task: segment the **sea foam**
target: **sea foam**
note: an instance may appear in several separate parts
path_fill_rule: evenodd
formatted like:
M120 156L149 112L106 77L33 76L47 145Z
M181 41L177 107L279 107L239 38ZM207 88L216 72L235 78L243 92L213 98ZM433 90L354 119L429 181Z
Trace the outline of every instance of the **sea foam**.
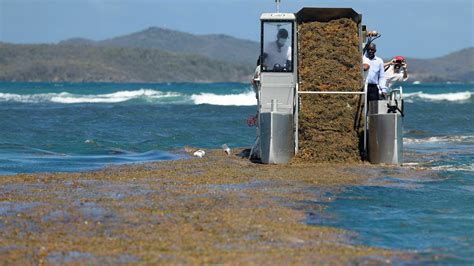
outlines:
M460 136L452 135L454 136L437 136L425 138L404 138L404 143L406 144L410 144L417 143L415 144L435 143L453 143L453 142L457 143L461 142L470 143L474 143L474 135Z
M433 94L425 93L421 91L417 91L419 92L409 93L405 93L404 95L404 99L411 100L417 98L415 99L420 99L426 101L440 101L461 102L465 102L469 100L474 92L467 91L461 92L446 93L438 94Z
M179 97L183 95L173 92L163 92L154 90L144 89L133 91L120 91L113 93L108 94L92 95L78 95L67 93L60 93L59 95L55 96L50 99L51 102L68 104L69 103L118 103L140 98L147 99L157 99L175 97Z
M148 89L140 89L138 90L122 91L106 94L76 94L68 92L28 94L0 93L0 102L42 103L47 103L47 102L67 104L90 103L117 103L140 99L148 102L174 104L172 103L187 104L203 104L227 106L252 106L257 104L254 92L250 89L238 94L222 94L206 93L188 94L177 92ZM464 103L469 101L474 93L469 91L438 94L430 94L420 91L412 93L405 93L404 97L408 103L415 100L419 100L435 102L444 101Z
M191 98L195 104L208 104L212 105L233 106L249 106L256 105L257 101L255 95L255 93L251 91L247 91L247 92L239 94L220 95L209 93L204 93L193 95L192 94Z
M98 95L90 94L73 94L68 92L52 93L29 94L21 95L23 94L0 93L0 101L6 101L26 103L45 103L49 102L66 104L83 103L118 103L140 98L147 99L156 99L176 97L182 96L182 94L173 92L164 92L146 89L139 89L141 90L129 91L120 91L108 94L96 94Z
M468 164L466 165L445 165L435 166L431 167L431 170L446 171L459 171L474 172L474 164Z
M53 93L23 94L0 93L0 102L42 103L76 104L85 103L119 103L134 100L142 100L146 102L156 103L177 104L203 104L228 106L232 105L237 106L247 106L256 105L256 100L255 95L251 90L238 94L230 94L220 95L211 93L189 94L185 94L177 92L165 92L157 90L147 89L138 89L140 90L122 91L106 94L75 94L68 92Z

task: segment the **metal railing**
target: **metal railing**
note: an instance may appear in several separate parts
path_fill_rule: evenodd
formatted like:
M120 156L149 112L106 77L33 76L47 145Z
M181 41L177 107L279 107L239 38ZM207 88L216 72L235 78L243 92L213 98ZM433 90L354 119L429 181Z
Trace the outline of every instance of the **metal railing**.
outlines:
M365 94L365 92L358 92L340 91L300 91L297 93L302 94Z

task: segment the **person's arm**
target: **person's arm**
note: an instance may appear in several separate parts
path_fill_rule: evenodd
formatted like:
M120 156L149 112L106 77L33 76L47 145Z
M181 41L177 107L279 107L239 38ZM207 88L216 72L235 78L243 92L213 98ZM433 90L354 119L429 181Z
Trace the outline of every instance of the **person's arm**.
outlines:
M268 53L264 52L263 52L261 56L261 66L266 67L267 67L267 63Z
M370 63L369 59L364 56L362 57L363 61L363 69L364 71L368 71L370 67Z
M261 65L257 66L255 71L254 76L251 82L255 95L255 96L258 101L258 89L260 81L261 67Z
M292 71L291 67L292 61L292 47L290 47L292 46L288 47L288 49L286 57L287 61L286 59L286 66L288 70Z
M404 63L402 67L403 69L403 79L405 82L408 78L408 74L407 67L408 67L407 63Z
M390 62L384 63L384 71L387 71L390 67L391 66L395 64L395 59L391 59L393 60L388 61Z
M379 65L379 78L378 83L379 87L382 91L384 93L388 92L387 91L385 75L384 66L384 64L382 60L381 63Z
M260 64L256 69L254 73L253 77L251 81L251 83L254 87L254 90L256 90L257 84L258 80L259 82L260 70Z

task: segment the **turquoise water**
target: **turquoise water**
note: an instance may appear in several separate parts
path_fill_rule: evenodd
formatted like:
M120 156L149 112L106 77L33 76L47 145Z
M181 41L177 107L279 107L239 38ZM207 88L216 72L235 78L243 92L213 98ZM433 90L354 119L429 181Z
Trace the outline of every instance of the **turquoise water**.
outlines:
M422 84L405 86L406 105L404 123L404 167L377 171L378 177L363 186L349 187L341 194L335 196L335 200L329 203L318 203L326 206L326 211L321 215L308 213L306 223L339 227L355 232L351 241L360 244L413 252L417 258L415 264L421 264L474 265L474 96L474 84Z
M454 171L449 173L441 173L431 177L414 177L410 179L385 176L374 180L372 184L348 188L346 192L341 195L337 195L334 202L326 204L327 209L323 216L308 214L307 223L339 227L355 232L352 241L355 243L391 249L413 251L419 260L431 264L463 264L470 265L474 264L474 177L471 173Z
M255 99L248 85L238 84L70 84L44 84L0 83L0 121L2 128L0 135L0 174L27 172L92 170L111 164L116 164L175 159L183 157L183 153L178 152L186 145L207 148L216 148L225 143L232 147L249 145L253 138L254 130L246 125L247 117L255 113L254 103Z
M247 126L246 119L255 113L255 97L249 85L228 83L216 84L134 84L0 83L0 174L54 171L78 171L98 169L108 165L163 160L171 160L185 157L184 145L206 148L218 148L224 143L232 147L250 147L255 139L255 129ZM348 188L333 201L325 204L327 209L323 214L308 213L306 223L340 227L354 232L351 242L417 253L417 262L448 264L474 264L474 84L413 84L405 86L406 114L404 121L404 136L405 166L391 171L380 170L377 178L362 186Z

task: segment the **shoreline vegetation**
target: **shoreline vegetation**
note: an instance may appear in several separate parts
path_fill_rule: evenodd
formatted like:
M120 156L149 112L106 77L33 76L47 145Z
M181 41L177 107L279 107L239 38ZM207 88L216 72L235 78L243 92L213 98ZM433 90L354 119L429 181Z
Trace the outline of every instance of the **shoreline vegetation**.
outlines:
M45 173L2 176L0 183L3 192L0 199L2 238L0 253L5 264L59 264L70 263L101 264L105 263L148 264L162 263L169 264L274 264L383 264L417 259L415 254L353 244L350 239L353 233L330 227L309 225L305 222L308 216L321 216L327 202L331 201L348 186L363 184L379 174L380 168L364 163L331 164L295 163L288 165L268 165L256 164L234 154L228 156L221 150L209 150L205 157L107 168L99 171L75 173ZM383 171L397 171L386 167Z
M154 27L126 35L100 41L96 41L80 38L74 38L62 41L56 44L16 44L0 42L0 81L19 82L191 82L248 82L254 70L260 47L257 42L239 39L225 35L197 35ZM409 65L410 81L431 82L472 82L474 75L474 47L469 47L438 58L428 59L407 58Z

